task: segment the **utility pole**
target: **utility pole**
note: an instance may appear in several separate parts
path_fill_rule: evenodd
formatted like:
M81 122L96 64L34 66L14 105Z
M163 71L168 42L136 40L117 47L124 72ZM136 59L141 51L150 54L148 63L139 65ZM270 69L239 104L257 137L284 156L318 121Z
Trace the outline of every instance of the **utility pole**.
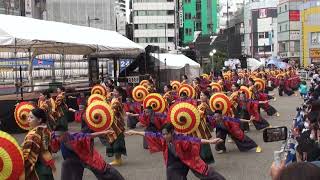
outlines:
M168 50L167 47L167 25L166 22L164 27L165 29L164 28L165 39L165 49Z
M177 49L178 43L178 32L180 32L176 29L178 29L178 24L177 22L178 16L177 16L179 12L178 11L177 9L179 0L174 0L174 31L175 37L174 35L175 39L175 50Z
M227 57L229 60L229 32L230 34L229 27L229 0L227 0L227 29L226 27L227 31Z

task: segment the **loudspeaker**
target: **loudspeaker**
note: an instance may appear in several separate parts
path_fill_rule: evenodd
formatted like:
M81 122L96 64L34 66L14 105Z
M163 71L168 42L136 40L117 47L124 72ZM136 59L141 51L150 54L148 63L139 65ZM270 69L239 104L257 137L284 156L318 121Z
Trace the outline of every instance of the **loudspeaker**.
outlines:
M90 84L96 84L94 83L98 82L99 78L99 67L98 58L93 57L89 57L88 62L88 66L89 78Z

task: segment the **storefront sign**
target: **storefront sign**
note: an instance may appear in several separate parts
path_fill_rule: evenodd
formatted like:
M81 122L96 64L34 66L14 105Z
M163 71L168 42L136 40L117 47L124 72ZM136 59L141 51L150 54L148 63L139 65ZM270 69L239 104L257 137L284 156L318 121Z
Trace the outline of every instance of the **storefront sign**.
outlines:
M292 10L290 11L289 12L289 20L292 21L300 21L300 11L298 10Z
M309 49L309 54L310 58L320 58L320 48L313 48Z
M320 62L320 58L311 58L311 63L315 64L319 64Z
M290 31L290 40L300 40L300 31Z
M179 27L182 28L183 28L184 21L183 16L183 0L179 0Z
M136 84L140 82L140 80L139 76L129 76L128 78L127 76L128 83L135 83Z

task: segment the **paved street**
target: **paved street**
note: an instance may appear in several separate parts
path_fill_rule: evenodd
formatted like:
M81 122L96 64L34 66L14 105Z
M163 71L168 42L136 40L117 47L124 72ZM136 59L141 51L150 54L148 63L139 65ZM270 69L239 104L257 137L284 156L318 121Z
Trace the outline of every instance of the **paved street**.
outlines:
M281 142L269 143L263 143L262 133L255 130L253 125L248 135L258 143L262 147L263 151L262 153L255 153L255 151L245 152L239 152L235 144L227 143L228 154L217 154L214 150L214 146L212 146L216 162L213 166L215 169L225 176L227 180L269 180L269 168L273 159L273 151L279 149L281 145ZM125 164L121 167L116 167L127 180L165 180L165 169L162 156L162 153L151 154L142 148L142 137L127 137L126 141L128 156L124 158ZM277 101L271 103L280 113L280 117L267 118L272 126L280 126L284 125L289 127L295 114L295 108L303 101L298 97L286 97L277 97ZM55 157L56 159L59 171L56 179L60 179L60 175L59 175L62 158L60 154ZM90 180L96 179L90 171L85 171L85 175L83 179ZM104 153L104 148L97 139L95 144L101 153ZM79 129L79 125L72 122L71 127L72 131ZM15 135L21 144L24 134ZM189 176L191 180L196 179L194 175L190 171ZM108 163L113 159L107 158ZM266 112L261 112L264 117Z

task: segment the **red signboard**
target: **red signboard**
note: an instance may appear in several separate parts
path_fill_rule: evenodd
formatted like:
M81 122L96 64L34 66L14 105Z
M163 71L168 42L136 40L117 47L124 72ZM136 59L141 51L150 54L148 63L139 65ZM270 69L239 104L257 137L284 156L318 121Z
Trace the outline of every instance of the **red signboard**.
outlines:
M290 11L289 12L289 20L292 21L300 21L300 11L298 10L292 10Z

